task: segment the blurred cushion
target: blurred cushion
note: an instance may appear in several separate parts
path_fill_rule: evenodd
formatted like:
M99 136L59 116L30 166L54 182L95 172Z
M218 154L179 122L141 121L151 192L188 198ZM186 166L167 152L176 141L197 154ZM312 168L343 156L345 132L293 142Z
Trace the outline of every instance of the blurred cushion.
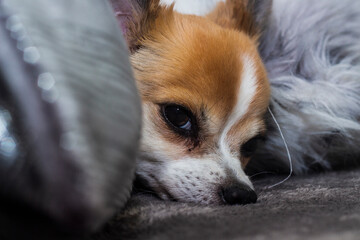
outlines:
M87 1L79 0L52 1L46 0L0 0L0 191L1 201L14 202L27 206L42 214L66 230L91 232L96 229L124 205L129 197L134 174L135 160L140 133L141 117L140 102L128 59L128 51L111 10L106 1L91 0Z

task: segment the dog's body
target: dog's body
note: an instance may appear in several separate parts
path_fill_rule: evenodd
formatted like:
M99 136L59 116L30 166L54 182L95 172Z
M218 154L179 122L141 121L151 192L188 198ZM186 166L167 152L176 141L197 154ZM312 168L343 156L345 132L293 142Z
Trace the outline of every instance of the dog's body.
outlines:
M271 48L278 48L275 39L285 36L287 32L282 32L272 25L267 27L264 37L260 32L268 22L267 18L271 8L271 1L231 0L219 4L217 8L204 17L184 15L175 12L170 8L160 7L157 1L129 1L113 0L112 2L129 45L133 67L143 101L144 121L142 145L138 162L137 174L148 182L150 186L161 198L204 203L248 203L256 200L251 183L243 170L251 157L256 146L256 137L265 133L264 117L268 104L270 90L266 73L257 49L259 37L263 39L261 48L272 77L276 76L278 67L272 68L276 62L275 58L285 56L289 49L285 46L275 55ZM294 170L299 173L307 169L311 164L303 162L310 159L302 154L301 139L305 132L310 130L315 124L298 124L303 127L298 130L296 125L300 119L319 124L318 120L303 118L309 115L309 108L299 108L294 105L283 91L285 82L274 81L279 85L273 85L279 94L272 106L290 139L290 149L294 156ZM280 163L287 161L282 140L273 130L264 147L260 152L261 159L278 158ZM319 138L328 141L323 135L312 135L313 140L305 144L305 148L313 149L313 145L320 143ZM324 116L324 109L330 114L332 110L330 105L323 108L314 104L312 110L320 113L318 117ZM289 117L281 115L286 109L299 109L299 114L293 111ZM344 125L340 125L325 133L342 131ZM277 0L274 6L278 8L285 5L283 1ZM292 10L303 9L299 1ZM358 95L353 95L352 100L359 101ZM274 166L279 166L273 161L267 161ZM277 16L281 15L280 10L275 9ZM302 66L297 65L300 73ZM289 75L294 74L290 68ZM290 66L290 62L282 64ZM291 133L291 127L296 127ZM290 134L296 132L296 137ZM319 154L314 156L319 160ZM279 44L284 44L280 39Z

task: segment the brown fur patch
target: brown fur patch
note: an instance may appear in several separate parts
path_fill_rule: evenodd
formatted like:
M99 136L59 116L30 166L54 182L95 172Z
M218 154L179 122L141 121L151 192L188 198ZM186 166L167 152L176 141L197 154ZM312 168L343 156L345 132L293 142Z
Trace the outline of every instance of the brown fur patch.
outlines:
M257 51L257 31L247 6L247 0L229 0L225 3L220 3L214 12L205 17L201 17L180 14L173 11L172 7L164 7L159 5L159 0L139 1L147 5L134 7L132 20L128 22L126 35L129 47L132 52L131 61L138 87L140 91L146 115L144 133L147 142L143 146L145 152L155 152L163 154L174 160L187 156L198 157L208 154L212 154L217 151L219 138L228 119L237 102L237 95L242 79L243 65L242 61L244 56L253 60L256 71L257 85L256 93L245 116L232 128L228 135L231 140L231 148L233 152L240 152L240 145L258 133L264 131L263 116L267 106L270 92L265 69ZM179 104L189 109L196 116L199 133L196 140L190 140L180 136L169 127L162 117L159 105L168 103ZM242 159L243 166L247 165L248 159Z
M216 145L215 141L233 108L236 104L238 90L241 82L242 62L241 56L246 55L255 60L256 66L264 67L257 53L255 40L244 34L235 30L223 28L204 18L174 13L170 16L167 8L164 13L159 15L154 23L153 28L149 30L147 35L142 38L141 43L142 47L130 57L142 98L145 103L161 104L166 103L174 103L182 105L191 110L197 117L200 130L200 147L205 152L211 151ZM260 108L260 115L264 110L264 105L268 98L267 92L262 98L263 91L259 90L259 97L252 102L252 107ZM163 125L157 129L163 133L164 137L175 144L179 145L179 139L165 130ZM266 84L266 75L261 68L256 74L259 80L259 84ZM189 151L189 144L185 144L187 153L196 154L196 150Z

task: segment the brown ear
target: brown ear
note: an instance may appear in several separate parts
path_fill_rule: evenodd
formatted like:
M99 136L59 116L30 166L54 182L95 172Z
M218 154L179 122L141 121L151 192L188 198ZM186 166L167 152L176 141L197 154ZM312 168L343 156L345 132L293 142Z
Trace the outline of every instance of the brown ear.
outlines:
M265 27L268 21L268 18L271 12L272 0L226 0L226 2L220 2L217 6L214 11L207 15L211 20L223 27L228 28L240 30L245 32L251 36L257 38Z
M141 47L141 42L144 37L154 23L160 12L162 7L160 5L160 0L110 0L118 21L121 29L128 44L130 52L134 52Z

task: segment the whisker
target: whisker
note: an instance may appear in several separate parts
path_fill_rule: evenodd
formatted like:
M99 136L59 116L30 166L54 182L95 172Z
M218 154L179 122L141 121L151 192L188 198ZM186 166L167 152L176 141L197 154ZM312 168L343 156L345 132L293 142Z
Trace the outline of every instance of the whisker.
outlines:
M274 172L266 171L262 171L264 172L261 172L254 174L248 177L252 178L259 175L268 174L277 174Z
M270 108L269 106L268 109L268 110L272 117L275 123L276 124L280 134L285 146L285 148L287 152L289 162L290 172L289 170L289 175L283 180L275 184L268 187L267 188L269 189L277 186L285 182L292 176L293 170L293 165L291 155L286 141L280 126L273 113Z

